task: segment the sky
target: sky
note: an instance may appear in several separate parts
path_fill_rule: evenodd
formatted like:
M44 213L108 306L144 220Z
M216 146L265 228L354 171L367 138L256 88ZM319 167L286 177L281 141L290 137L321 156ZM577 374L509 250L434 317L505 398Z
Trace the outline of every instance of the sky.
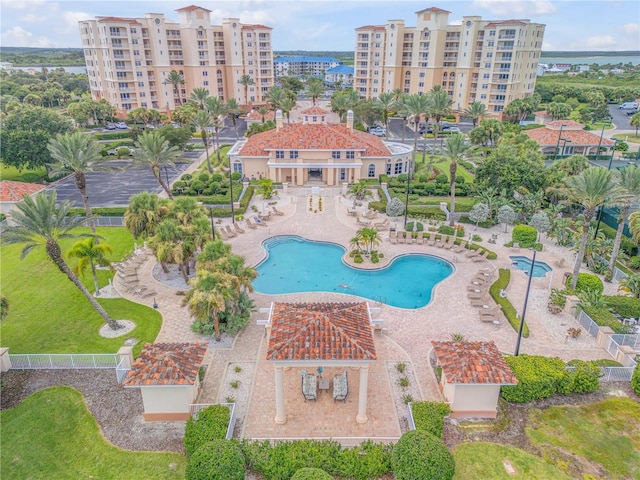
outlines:
M242 23L259 23L273 27L273 50L353 51L355 41L355 27L373 24L383 24L390 19L404 19L407 26L415 25L415 11L434 6L450 11L449 23L459 23L463 15L474 15L493 20L526 19L546 25L543 51L564 51L586 50L603 51L640 50L640 2L613 0L503 0L439 1L367 0L344 1L332 0L264 0L208 1L185 0L180 2L167 0L147 1L0 0L0 44L4 46L43 47L81 47L78 21L99 16L140 17L149 12L162 13L169 19L177 20L176 9L195 3L212 11L212 24L220 24L223 17L238 17Z

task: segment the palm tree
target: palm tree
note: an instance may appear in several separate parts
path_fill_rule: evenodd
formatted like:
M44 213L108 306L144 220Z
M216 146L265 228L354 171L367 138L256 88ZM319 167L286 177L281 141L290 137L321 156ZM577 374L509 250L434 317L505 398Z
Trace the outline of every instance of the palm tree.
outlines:
M640 127L640 113L637 113L632 116L630 120L630 125L634 127L635 127L635 132L636 138L638 135L638 131Z
M381 238L377 229L369 227L365 227L357 231L362 240L367 246L367 251L370 253L373 249L373 248L381 243Z
M238 139L237 122L237 117L242 111L239 104L235 98L230 98L227 102L226 109L231 118L235 133L236 139Z
M325 89L323 83L319 81L314 81L308 83L306 90L307 95L311 97L313 105L315 105L319 96L323 94Z
M213 125L211 117L207 111L203 110L199 110L196 114L191 123L197 129L201 132L201 137L204 142L207 162L207 166L209 173L213 173L212 169L209 155L208 142L208 129L213 127Z
M632 297L637 299L640 298L640 273L631 274L620 280L619 290L622 290L630 293Z
M334 95L331 99L330 103L331 107L331 111L339 115L339 121L341 122L343 118L345 113L351 108L350 101L347 95L343 93L339 93L341 94Z
M248 106L248 87L251 85L255 85L255 83L253 79L248 75L245 74L240 77L239 82L244 88L245 98L245 106Z
M267 107L262 106L257 109L258 112L261 116L261 123L264 124L265 122L265 118L269 110Z
M224 121L228 112L227 107L221 100L216 97L209 97L206 102L206 108L210 116L215 136L217 156L217 161L219 165L221 161L220 154L219 132L224 125Z
M358 182L354 184L349 188L348 193L354 195L356 200L362 200L373 195L371 191L368 187L368 185L365 179L360 179Z
M296 99L288 96L286 96L282 101L280 105L280 107L287 119L287 123L290 123L290 115L291 111L295 108L296 104Z
M174 100L177 100L178 105L182 105L182 100L180 91L180 87L185 85L184 77L176 71L172 70L167 76L164 82L166 84L173 85L174 95Z
M640 210L633 213L629 216L629 229L633 236L634 240L639 243L640 239Z
M94 237L90 237L86 239L77 241L67 253L68 258L77 258L76 265L73 270L76 275L83 274L89 266L94 282L96 296L100 295L99 287L96 270L96 266L109 267L107 268L112 269L110 261L104 256L113 252L113 249L108 244L97 244Z
M376 100L380 105L385 126L385 129L388 130L388 122L389 114L390 110L394 107L395 103L394 94L390 92L386 92L380 94Z
M86 177L84 173L106 169L100 165L106 160L100 153L101 147L91 136L78 132L70 134L59 135L50 141L48 148L51 156L56 162L48 165L50 174L53 178L68 174L73 173L76 186L81 195L87 219L94 235L97 234L86 189Z
M476 128L479 118L486 114L487 110L485 105L479 101L475 101L470 104L468 108L463 111L464 116L468 117L472 120L473 128Z
M422 115L425 115L430 106L430 102L427 95L412 94L404 96L402 102L402 111L408 116L413 116L414 120L414 141L412 157L412 163L415 164L415 161L417 149L417 143L419 135L419 129L418 124Z
M464 160L472 147L465 145L465 135L457 133L449 136L446 141L444 148L443 154L450 162L450 227L455 225L454 217L455 209L455 183L457 171L458 163L460 160Z
M84 218L76 216L67 216L73 204L68 201L63 201L57 207L57 195L55 189L47 195L43 193L38 194L33 197L25 196L12 212L12 220L15 225L5 230L1 238L2 244L26 243L20 255L22 259L33 249L40 246L44 247L47 255L58 268L82 293L110 327L115 330L121 327L116 321L112 319L86 288L64 261L59 241L64 239L86 237L91 236L87 234L75 233L72 231L83 224Z
M177 146L169 146L169 143L159 132L146 130L139 138L136 144L137 149L134 158L134 163L145 165L150 167L159 184L167 194L170 199L174 199L170 187L163 179L161 175L161 168L164 166L174 166L174 160L180 157L180 152Z
M193 89L190 96L190 100L198 105L201 110L203 111L206 99L209 97L209 90L201 87L198 87Z
M633 165L620 169L618 177L620 186L624 189L626 195L620 197L615 204L619 209L618 226L614 241L613 248L609 264L609 271L612 272L619 252L624 226L626 222L633 204L640 199L640 166L636 165Z
M147 192L141 192L141 193L131 196L129 200L129 205L124 215L124 223L126 228L131 232L135 239L141 236L145 238L153 236L155 232L155 228L169 211L167 200L162 200L155 194Z
M269 89L266 96L271 110L275 111L281 108L282 101L286 98L286 94L279 86L274 86Z
M619 196L622 190L617 184L612 171L597 167L590 167L578 175L567 178L565 181L567 188L569 200L583 207L584 225L577 257L572 277L570 288L574 291L578 280L578 276L585 255L586 245L589 235L589 226L598 207L603 207Z
M451 113L451 106L453 102L445 90L443 90L438 84L432 88L428 95L429 101L428 116L435 120L433 129L434 137L434 152L435 152L439 128L441 119Z

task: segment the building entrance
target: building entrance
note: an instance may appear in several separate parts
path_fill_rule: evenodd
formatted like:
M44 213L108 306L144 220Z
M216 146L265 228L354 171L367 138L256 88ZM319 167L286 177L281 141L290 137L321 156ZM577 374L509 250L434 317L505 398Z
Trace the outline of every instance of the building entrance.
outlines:
M322 181L322 169L318 168L309 168L308 171L308 177L309 181Z

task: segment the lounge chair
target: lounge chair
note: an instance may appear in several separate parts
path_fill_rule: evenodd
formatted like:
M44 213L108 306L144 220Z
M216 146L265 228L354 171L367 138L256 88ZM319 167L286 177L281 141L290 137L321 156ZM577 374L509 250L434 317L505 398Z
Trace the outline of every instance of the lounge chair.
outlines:
M378 217L378 213L374 210L371 210L367 212L367 213L364 217L370 220L376 219Z
M390 231L389 234L389 239L392 244L396 244L398 235L396 234L399 232L394 231Z
M483 322L492 323L496 325L500 325L500 321L503 317L499 314L495 314L493 315L489 315L481 316L480 319Z
M453 247L455 246L455 237L451 236L449 238L448 236L447 242L444 246L444 249L449 250Z
M479 254L478 250L476 250L470 249L465 255L465 257L470 258L472 258L478 256Z
M433 246L435 245L437 240L436 239L436 235L437 234L433 233L431 234L430 235L430 239L428 243L428 246Z
M371 221L369 221L361 220L360 217L357 217L357 221L358 225L367 226L371 225Z
M424 233L422 232L418 232L417 234L416 243L419 244L423 244L424 242Z
M333 397L334 401L340 400L345 402L348 394L348 385L347 372L346 370L340 375L334 376L333 383Z
M398 237L397 235L398 243L401 244L405 244L406 242L405 232L398 232Z
M467 292L467 295L468 299L473 300L478 300L485 299L486 297L486 292Z
M267 214L261 213L259 213L258 216L261 220L266 221L270 219L270 212L265 213Z
M485 249L482 253L477 256L472 257L472 261L475 262L481 262L487 259L488 256L490 252L486 250Z
M317 400L317 377L314 375L310 375L302 374L302 392L306 402L308 400Z
M501 307L497 306L493 308L487 308L483 307L479 308L479 314L481 317L486 316L493 316L497 315L501 313Z
M481 298L479 299L471 299L470 302L472 307L483 309L481 308L486 308L490 307L491 301L490 303L491 298Z
M226 232L224 231L223 227L219 226L215 231L218 236L223 240L227 240L230 238Z
M253 220L254 221L256 225L260 226L267 227L267 226L266 222L262 220L256 215L254 215Z
M483 285L484 286L471 285L467 285L466 290L467 288L467 292L472 293L480 293L485 292L488 290L487 286Z
M351 209L347 208L347 214L350 216L357 216L357 210L355 209Z
M246 219L245 220L245 224L248 228L252 229L256 229L258 227L255 224L251 223L250 219L248 218Z
M274 206L272 206L272 211L275 215L280 216L286 215L285 214L285 213L281 211L280 211Z
M224 227L223 228L223 229L228 236L228 237L232 238L237 236L237 232L236 234L231 228L232 227L228 225Z
M379 230L385 229L389 225L389 221L390 220L386 219L382 222L374 222L374 227Z
M237 222L234 222L233 227L234 231L240 234L245 233L245 230L241 228Z
M463 240L461 240L460 244L456 245L455 244L452 248L455 253L461 253L466 250L466 242Z

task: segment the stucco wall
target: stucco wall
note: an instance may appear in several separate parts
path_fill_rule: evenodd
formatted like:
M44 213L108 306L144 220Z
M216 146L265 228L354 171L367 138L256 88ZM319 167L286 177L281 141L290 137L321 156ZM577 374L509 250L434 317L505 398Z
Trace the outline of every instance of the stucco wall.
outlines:
M142 394L145 414L170 413L189 413L189 405L195 401L197 391L194 386L189 385L187 386L146 387L140 388Z

